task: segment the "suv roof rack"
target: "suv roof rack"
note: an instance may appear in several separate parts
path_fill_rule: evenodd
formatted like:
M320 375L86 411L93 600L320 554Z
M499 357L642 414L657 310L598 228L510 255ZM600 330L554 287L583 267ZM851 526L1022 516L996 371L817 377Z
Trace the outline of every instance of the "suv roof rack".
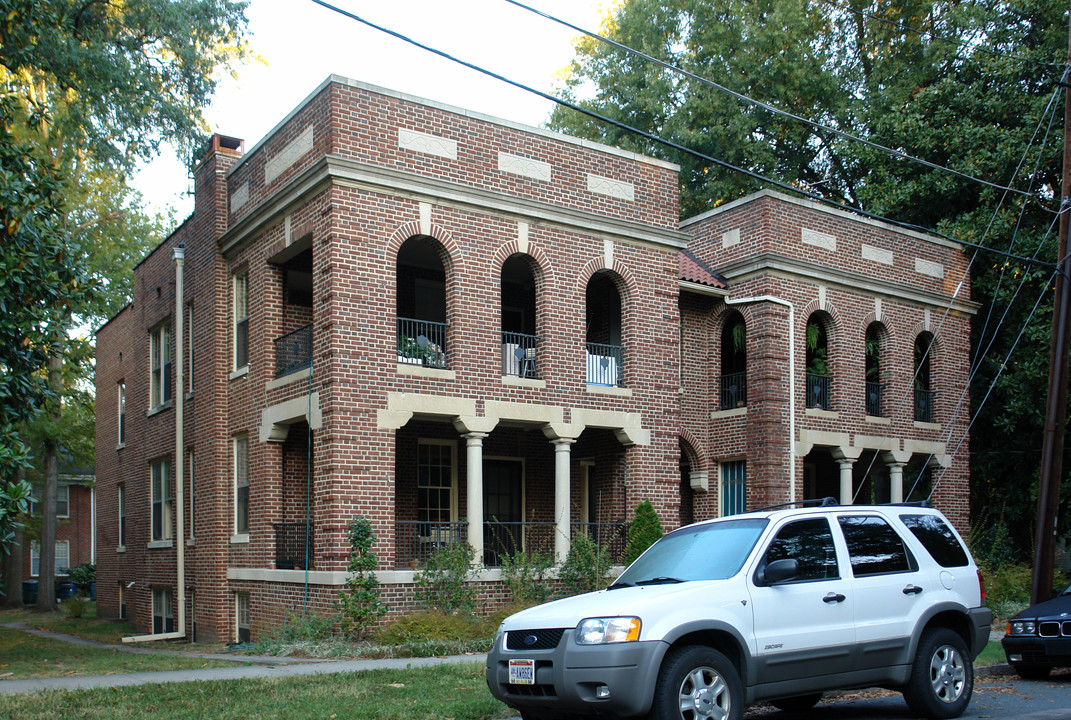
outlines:
M834 498L828 496L820 499L816 498L779 504L756 509L750 512L762 512L798 506L805 507L812 506L825 507L836 506L840 503Z

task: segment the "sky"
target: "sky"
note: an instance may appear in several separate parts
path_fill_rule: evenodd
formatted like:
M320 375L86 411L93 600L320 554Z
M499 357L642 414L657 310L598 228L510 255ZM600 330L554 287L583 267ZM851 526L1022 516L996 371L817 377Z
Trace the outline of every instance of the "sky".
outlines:
M504 119L537 126L546 120L553 103L425 51L306 0L252 0L246 14L249 21L249 46L259 60L236 68L219 83L213 104L204 111L210 131L244 139L247 152L332 73ZM333 0L333 4L351 13L497 73L550 94L560 82L560 73L573 57L573 40L578 33L500 0ZM191 182L175 152L169 151L140 171L133 180L151 209L171 213L180 222L192 212ZM589 30L598 31L602 15L614 0L527 0L525 4Z

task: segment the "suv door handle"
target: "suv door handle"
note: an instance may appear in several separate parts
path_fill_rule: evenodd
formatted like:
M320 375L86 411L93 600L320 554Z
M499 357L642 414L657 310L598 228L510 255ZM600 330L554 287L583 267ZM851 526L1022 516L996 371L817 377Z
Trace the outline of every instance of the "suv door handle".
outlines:
M902 590L903 594L908 595L915 595L920 594L923 590L923 588L913 585L908 585Z
M838 603L843 601L847 598L843 594L831 592L824 596L823 601L827 603Z

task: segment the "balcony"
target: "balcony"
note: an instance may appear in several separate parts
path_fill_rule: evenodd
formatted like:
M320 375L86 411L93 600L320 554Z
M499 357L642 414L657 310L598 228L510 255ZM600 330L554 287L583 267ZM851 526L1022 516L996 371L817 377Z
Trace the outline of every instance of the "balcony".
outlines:
M312 345L313 327L310 323L280 337L275 340L275 374L276 378L282 377L312 367Z
M504 331L501 333L502 351L502 375L531 379L538 379L537 352L538 336Z
M502 558L520 552L527 554L538 552L548 555L553 555L555 522L499 522L484 522L484 565L488 567L500 567ZM396 568L414 568L426 562L434 551L447 544L467 542L467 522L396 521ZM618 563L623 555L628 533L628 524L623 522L611 523L572 523L571 530L573 537L587 535L600 547L605 548L611 563Z
M397 363L419 365L431 368L448 369L446 338L448 325L444 323L398 317L397 322Z
M916 388L914 392L914 420L920 422L933 423L935 415L934 411L934 407L937 391Z
M831 401L831 376L808 372L806 375L806 388L807 394L805 407L824 410L831 410L832 406Z
M624 387L621 369L623 364L623 346L587 342L587 373L586 380L587 384L612 387Z
M746 407L747 401L746 372L739 372L720 376L720 409L725 410Z
M884 417L883 399L885 387L883 383L868 381L866 383L866 415L876 417Z
M282 569L313 569L314 546L313 541L313 526L302 523L274 523L276 555L276 569ZM308 532L308 547L306 553L306 528ZM306 568L306 556L308 560L308 567Z

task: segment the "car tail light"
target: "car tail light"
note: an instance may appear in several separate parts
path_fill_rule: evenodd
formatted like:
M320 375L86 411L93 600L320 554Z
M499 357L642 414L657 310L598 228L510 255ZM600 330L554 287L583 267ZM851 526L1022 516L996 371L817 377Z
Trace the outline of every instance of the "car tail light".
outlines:
M977 573L980 590L981 604L984 605L986 601L986 590L985 581L983 576L980 570L978 570Z

